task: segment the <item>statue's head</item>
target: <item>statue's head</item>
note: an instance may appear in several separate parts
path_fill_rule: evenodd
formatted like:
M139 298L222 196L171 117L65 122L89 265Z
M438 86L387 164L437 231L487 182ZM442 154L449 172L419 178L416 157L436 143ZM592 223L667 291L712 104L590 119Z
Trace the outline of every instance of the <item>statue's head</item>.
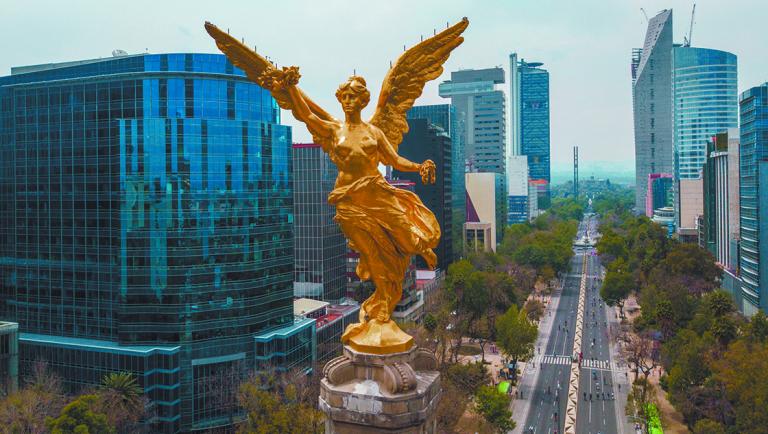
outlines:
M366 87L366 83L363 77L353 75L345 82L339 86L335 94L345 113L360 111L369 103L370 97L370 93Z

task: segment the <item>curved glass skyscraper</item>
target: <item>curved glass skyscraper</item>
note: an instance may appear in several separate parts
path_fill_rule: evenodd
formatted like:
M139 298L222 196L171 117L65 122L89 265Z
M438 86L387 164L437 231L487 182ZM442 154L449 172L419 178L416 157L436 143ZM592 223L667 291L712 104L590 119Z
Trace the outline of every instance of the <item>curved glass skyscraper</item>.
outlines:
M133 372L157 409L155 431L174 432L230 424L234 403L214 391L222 391L221 379L265 363L286 368L312 359L313 323L294 322L292 307L293 254L290 128L279 124L279 110L268 92L249 81L220 54L161 54L128 56L16 68L0 81L0 317L19 323L21 369L42 358L61 374L70 390L97 383L106 372L121 370Z
M677 179L698 179L706 158L707 141L716 133L738 126L737 58L734 54L712 49L680 46L673 49L673 84L675 175Z
M701 179L701 172L707 157L707 144L713 135L738 126L737 59L734 54L718 50L685 46L677 46L673 48L672 63L672 82L674 142L674 163L677 192L675 204L678 232L681 237L696 235L696 216L703 214L703 187Z

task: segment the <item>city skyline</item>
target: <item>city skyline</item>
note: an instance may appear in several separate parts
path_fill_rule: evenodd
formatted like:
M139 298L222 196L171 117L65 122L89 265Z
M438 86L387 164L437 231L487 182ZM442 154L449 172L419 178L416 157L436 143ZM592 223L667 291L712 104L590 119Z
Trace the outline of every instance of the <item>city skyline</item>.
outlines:
M404 45L412 46L432 30L457 21L466 14L472 21L463 44L446 64L443 75L428 84L415 105L448 103L436 92L439 83L449 78L452 70L501 66L508 70L508 54L517 50L524 58L543 62L551 74L552 166L569 162L571 146L579 144L583 161L630 162L625 167L631 168L633 149L631 79L628 65L632 49L642 42L647 24L640 10L642 6L651 17L663 8L674 8L679 24L674 31L674 41L681 42L689 27L691 1L653 1L607 2L592 0L575 5L555 0L531 4L509 5L502 2L485 3L483 8L473 7L470 1L372 4L363 11L344 0L318 5L300 0L272 6L266 16L263 8L242 3L229 4L226 8L208 3L187 3L180 9L176 5L137 3L131 9L115 12L112 7L88 1L63 6L52 1L32 7L16 3L3 8L14 19L0 30L3 40L12 41L16 35L26 35L24 44L9 43L0 62L0 75L10 74L10 67L109 56L114 48L130 53L217 52L201 25L208 19L282 64L294 64L302 67L302 88L333 115L342 113L333 95L336 86L354 71L365 76L373 98L378 96L379 86L391 60L395 60ZM768 58L759 55L761 14L747 13L761 10L758 1L740 1L733 5L709 0L698 1L693 46L716 47L739 56L739 93L768 79ZM294 129L295 142L312 141L303 127ZM352 39L340 24L349 22L358 33ZM740 32L734 32L722 22L740 22ZM394 35L388 30L394 21L405 31ZM346 42L345 54L337 55L332 48ZM298 126L289 116L284 116L286 125ZM291 20L293 30L285 31L285 20ZM362 114L369 116L373 108L371 104ZM58 20L63 15L82 19ZM584 32L585 20L590 24L590 31ZM405 6L413 13L400 14ZM321 31L324 38L311 37ZM38 15L41 8L50 13Z

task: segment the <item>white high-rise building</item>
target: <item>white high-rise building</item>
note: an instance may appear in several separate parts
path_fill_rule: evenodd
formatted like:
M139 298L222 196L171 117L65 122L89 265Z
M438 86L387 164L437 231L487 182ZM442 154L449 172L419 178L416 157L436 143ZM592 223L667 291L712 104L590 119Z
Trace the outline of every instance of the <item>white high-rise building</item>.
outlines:
M673 45L672 22L672 10L664 10L649 20L643 49L633 51L632 71L633 77L633 103L636 173L636 210L645 210L648 175L657 173L672 174L674 169L672 110L672 51Z
M528 185L529 173L527 157L524 155L511 155L507 161L507 191L508 197L507 220L507 224L522 223L528 221L529 217L529 187Z

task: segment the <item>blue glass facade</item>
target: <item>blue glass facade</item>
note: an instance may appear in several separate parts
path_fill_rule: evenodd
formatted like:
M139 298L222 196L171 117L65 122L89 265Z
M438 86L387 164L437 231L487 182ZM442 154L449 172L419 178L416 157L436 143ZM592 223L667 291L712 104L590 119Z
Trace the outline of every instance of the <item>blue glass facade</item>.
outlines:
M758 308L768 313L768 246L768 82L760 86L751 88L740 95L740 143L739 147L740 171L740 225L739 264L743 304L741 308L743 313L750 315L755 313Z
M510 80L510 97L512 125L511 130L512 155L527 155L530 180L547 180L547 187L538 198L540 208L548 208L549 200L549 184L551 180L550 153L550 118L549 75L548 71L542 68L542 63L518 60L516 53L511 53L510 58L510 69L512 76Z
M0 79L0 318L20 323L22 361L43 355L56 368L74 364L74 359L91 360L92 354L142 351L145 346L163 346L170 360L138 356L134 370L141 381L154 369L176 369L178 377L161 383L175 391L164 411L155 420L167 432L185 431L230 423L229 409L217 400L206 399L205 386L218 371L255 367L253 336L272 329L293 326L292 299L293 254L290 128L279 124L279 110L269 93L252 83L222 55L194 54L164 54L128 56L12 69L12 75ZM71 386L99 381L99 376L84 368L64 376ZM98 369L124 370L124 364L106 356ZM50 349L65 344L73 354L64 362L62 352ZM146 392L152 385L142 382Z
M507 223L508 225L520 223L526 223L528 220L528 196L508 196Z
M417 106L411 108L407 113L408 119L427 119L430 123L439 127L449 135L451 148L450 155L450 184L452 248L453 258L446 258L447 263L457 260L463 255L463 225L465 221L466 207L465 164L463 134L460 134L459 123L455 106L448 104Z
M710 49L680 46L673 48L674 146L675 164L675 176L676 180L687 179L699 179L701 170L706 160L707 142L715 133L738 126L737 59L735 55L727 52Z
M292 148L294 200L294 254L295 258L294 297L304 297L336 302L344 296L346 291L346 239L339 226L334 220L336 210L334 205L328 203L328 195L333 191L339 171L319 144L294 144Z

